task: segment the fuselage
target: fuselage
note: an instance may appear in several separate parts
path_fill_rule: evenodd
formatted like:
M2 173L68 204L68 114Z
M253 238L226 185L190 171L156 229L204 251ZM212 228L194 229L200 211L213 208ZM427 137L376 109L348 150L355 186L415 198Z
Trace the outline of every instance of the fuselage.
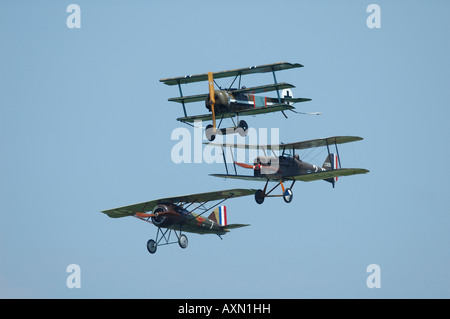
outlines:
M181 230L185 232L189 232L203 234L217 234L222 235L226 233L226 230L216 222L204 216L190 212L182 207L174 204L158 204L156 208L152 212L158 216L152 217L152 222L156 227L167 228L175 230Z
M259 156L254 161L254 176L266 176L270 178L277 179L282 179L285 177L294 176L318 172L325 171L327 169L300 160L298 156L287 156L271 157L267 157Z
M243 93L235 92L231 89L232 90L215 90L214 99L215 97L215 111L218 113L233 112L237 112L257 107L271 106L272 105L279 104L278 98L274 98L259 96L253 94L247 93ZM205 105L208 110L211 111L211 102L209 94L208 94L205 100Z

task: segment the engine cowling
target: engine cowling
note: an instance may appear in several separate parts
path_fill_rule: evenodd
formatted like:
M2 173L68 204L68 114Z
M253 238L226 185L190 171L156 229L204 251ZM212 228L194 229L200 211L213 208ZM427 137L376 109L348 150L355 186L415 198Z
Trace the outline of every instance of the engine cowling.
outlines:
M171 212L172 212L176 214L172 207L168 205L166 205L160 204L154 208L153 213L153 214L157 215L151 218L152 222L155 226L161 227L165 227L171 223L171 214L167 214Z
M215 106L215 110L219 112L222 112L228 109L230 105L230 95L228 92L221 90L215 90L214 92ZM208 110L211 111L211 107L210 94L208 93L205 101L205 105Z

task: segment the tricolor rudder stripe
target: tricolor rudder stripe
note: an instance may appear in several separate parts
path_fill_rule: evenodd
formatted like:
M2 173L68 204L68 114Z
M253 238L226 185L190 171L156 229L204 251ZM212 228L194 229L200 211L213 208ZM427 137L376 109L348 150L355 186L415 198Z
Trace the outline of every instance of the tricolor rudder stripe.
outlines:
M226 226L227 224L227 217L226 206L219 206L219 224L222 226Z

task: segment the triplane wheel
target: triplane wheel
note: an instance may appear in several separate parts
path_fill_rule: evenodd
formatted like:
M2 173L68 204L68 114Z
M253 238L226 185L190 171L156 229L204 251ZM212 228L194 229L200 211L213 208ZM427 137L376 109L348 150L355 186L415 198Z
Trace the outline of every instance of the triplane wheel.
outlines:
M240 136L245 137L247 135L248 131L248 125L246 121L242 120L240 120L236 129L236 130Z
M178 240L179 246L184 249L188 246L188 241L187 236L185 236L184 234L180 236Z
M216 137L215 130L211 124L206 125L205 134L206 137L209 141L213 141L215 138Z
M156 241L153 240L153 239L149 239L151 240L148 240L147 245L147 250L152 254L154 254L155 253L157 249L157 245Z

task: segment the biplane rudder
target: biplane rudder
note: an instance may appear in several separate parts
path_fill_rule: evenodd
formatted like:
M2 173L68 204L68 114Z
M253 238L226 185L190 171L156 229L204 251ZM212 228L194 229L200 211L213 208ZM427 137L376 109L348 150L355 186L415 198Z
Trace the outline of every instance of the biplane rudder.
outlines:
M221 226L226 226L228 225L227 220L227 211L226 206L220 206L215 208L208 218L212 220Z
M338 155L334 153L330 153L326 158L322 166L322 168L328 171L329 170L333 170L338 168L339 158L338 160ZM325 179L325 181L330 182L334 188L336 181L337 183L338 177L332 177L334 178Z

